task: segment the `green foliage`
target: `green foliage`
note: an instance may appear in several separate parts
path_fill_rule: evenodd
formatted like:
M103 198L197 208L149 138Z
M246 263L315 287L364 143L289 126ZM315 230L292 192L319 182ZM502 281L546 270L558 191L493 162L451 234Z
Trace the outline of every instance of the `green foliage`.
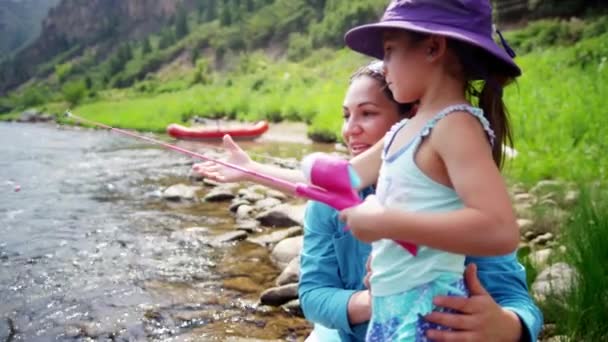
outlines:
M142 55L146 55L152 51L152 47L151 46L149 37L147 37L143 39L142 44L142 51L141 49Z
M178 12L175 25L175 35L178 40L182 38L188 34L189 32L187 13L185 9L181 8Z
M557 334L566 335L571 341L604 341L608 335L608 326L606 322L606 312L608 312L608 248L608 206L607 193L605 188L595 186L583 185L579 202L563 232L563 239L568 252L564 255L565 261L575 269L577 274L571 291L563 296L549 296L547 302L543 306L547 321L556 323Z
M21 108L27 108L37 106L47 101L48 92L49 91L43 88L34 86L35 87L28 87L23 93L20 98L19 104Z
M55 74L60 84L66 81L72 70L72 63L68 62L65 63L56 65L55 68Z
M288 47L287 54L288 59L295 61L300 60L309 55L312 50L312 39L308 36L297 33L292 33L289 37L289 43Z
M196 61L196 66L195 70L193 74L192 84L209 84L212 79L210 64L208 60L203 58L201 58Z
M62 92L64 97L66 101L72 105L78 104L86 95L87 89L84 81L74 81L66 83L62 88Z

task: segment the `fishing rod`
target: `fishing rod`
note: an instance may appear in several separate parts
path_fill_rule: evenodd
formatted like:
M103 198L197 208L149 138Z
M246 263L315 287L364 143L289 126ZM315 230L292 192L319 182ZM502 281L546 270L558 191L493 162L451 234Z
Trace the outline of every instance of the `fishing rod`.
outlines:
M338 210L349 208L362 202L352 185L359 182L357 176L351 171L348 162L334 158L305 158L303 165L309 164L307 173L313 185L291 182L248 169L241 166L210 157L148 137L83 118L66 111L64 116L95 126L107 129L116 133L147 141L152 143L189 156L221 165L244 173L256 178L284 188L301 197L324 203ZM414 255L417 255L417 246L405 241L395 241Z
M300 183L295 183L271 176L230 163L182 148L156 139L145 136L126 130L117 128L101 123L86 119L72 113L69 110L65 112L65 116L81 122L106 129L119 134L125 135L152 143L183 154L199 159L212 162L247 174L259 180L263 180L289 190L291 192L304 198L322 202L336 209L341 210L355 205L361 202L361 200L354 189L349 186L334 187L331 192L319 186ZM328 174L324 177L333 177ZM327 184L331 187L332 184Z

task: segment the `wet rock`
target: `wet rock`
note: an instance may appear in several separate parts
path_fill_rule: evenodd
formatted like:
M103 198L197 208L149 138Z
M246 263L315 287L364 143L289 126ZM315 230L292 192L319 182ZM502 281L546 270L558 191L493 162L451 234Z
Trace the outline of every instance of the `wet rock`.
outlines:
M282 192L272 189L268 189L270 190L266 191L266 195L269 197L275 198L281 200L286 200L288 196Z
M520 229L520 232L526 232L530 230L534 225L534 221L527 219L517 219L517 223Z
M249 205L250 203L249 201L238 198L234 198L231 203L229 207L229 210L234 213L236 213L238 208L242 205Z
M291 300L298 298L298 284L289 284L284 286L275 287L265 290L260 296L260 303L264 305L279 306L284 304Z
M183 184L178 184L171 186L164 190L162 196L164 199L172 201L180 201L184 200L189 201L195 201L197 197L196 196L197 191L201 190L201 187L195 186L191 186Z
M236 241L240 241L246 239L248 235L245 231L237 230L238 231L233 231L222 234L215 237L208 242L211 246L216 247L226 243Z
M276 280L276 286L280 286L293 283L299 283L300 267L300 255L291 260L287 266L279 276Z
M255 217L263 226L278 227L288 227L296 225L302 226L305 208L305 205L297 205L283 204L262 212Z
M19 122L35 123L36 122L46 122L54 120L54 117L48 114L42 113L35 109L28 109L21 113L20 117L16 120Z
M259 228L259 222L255 220L251 219L247 219L249 220L237 220L236 225L236 229L239 230L244 231L248 233L252 233L258 230Z
M239 206L236 212L236 215L237 219L242 220L250 219L250 216L254 209L255 208L249 205L242 205L240 206Z
M208 194L203 197L204 201L209 202L219 202L232 200L235 196L230 190L222 187L218 187L209 192Z
M248 239L249 241L266 247L277 243L287 238L302 234L302 228L298 226L294 226L286 229L278 230L280 231L275 231L269 234L263 235Z
M303 312L300 305L299 299L295 299L288 302L282 306L285 310L292 314L297 316L304 317Z
M537 183L529 192L537 196L550 193L553 192L558 192L564 187L564 183L560 181L554 180L542 180Z
M264 197L263 195L249 189L242 189L238 191L238 194L239 198L246 200L253 203L263 199Z
M552 250L548 248L540 250L534 252L530 254L530 260L534 265L537 269L544 269L548 262L552 254Z
M234 290L245 293L252 293L261 292L262 288L261 284L255 281L248 277L236 277L232 278L226 279L223 282L223 288Z
M576 271L568 264L561 262L562 263L557 263L542 271L537 277L532 286L532 291L536 299L543 302L547 297L556 295L559 296L566 294L574 285L576 277Z
M254 206L257 210L267 210L272 208L283 203L278 199L270 197L262 199L256 202Z
M549 233L542 234L534 238L531 242L532 244L539 245L544 245L548 243L550 241L554 239L554 237L552 233L548 232Z
M573 205L577 202L580 195L579 191L573 190L571 190L567 192L564 197L564 203L567 205Z
M303 236L298 236L281 240L273 249L271 256L271 260L282 270L288 265L291 260L297 256L299 256L302 248L303 240Z

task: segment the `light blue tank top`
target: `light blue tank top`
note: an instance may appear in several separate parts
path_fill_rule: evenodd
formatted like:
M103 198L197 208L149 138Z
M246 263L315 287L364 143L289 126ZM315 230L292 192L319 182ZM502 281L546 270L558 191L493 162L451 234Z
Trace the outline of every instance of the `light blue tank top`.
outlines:
M469 113L478 119L487 133L490 141L493 145L494 134L481 109L465 105L456 105L444 109L428 122L412 140L390 156L386 155L396 135L407 123L407 119L396 124L387 132L377 188L378 199L385 207L401 209L410 212L444 212L457 210L463 208L463 203L454 190L431 179L419 169L415 162L415 154L424 138L430 134L433 128L442 118L456 111ZM372 243L372 275L370 279L372 295L377 296L393 295L433 281L439 281L446 284L450 284L463 277L465 256L418 245L418 253L415 257L393 240L383 239Z

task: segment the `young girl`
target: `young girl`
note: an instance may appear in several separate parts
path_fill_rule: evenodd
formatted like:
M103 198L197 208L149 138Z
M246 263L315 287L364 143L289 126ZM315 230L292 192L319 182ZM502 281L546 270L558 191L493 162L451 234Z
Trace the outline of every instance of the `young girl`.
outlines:
M438 294L466 295L462 279L465 255L497 255L512 252L518 244L518 230L505 185L499 173L502 157L502 143L509 140L510 134L506 112L502 99L502 87L521 73L510 56L492 40L491 7L488 0L396 0L389 5L379 23L357 27L346 34L346 44L354 50L384 60L387 82L398 103L419 100L418 113L411 119L402 121L392 127L381 144L365 152L353 163L364 185L377 182L377 197L371 195L360 205L342 211L340 215L359 240L372 243L372 316L367 335L368 341L425 341L429 324L421 317L434 310L432 298ZM419 246L416 257L397 244L397 240L410 242ZM478 108L470 104L476 96Z

